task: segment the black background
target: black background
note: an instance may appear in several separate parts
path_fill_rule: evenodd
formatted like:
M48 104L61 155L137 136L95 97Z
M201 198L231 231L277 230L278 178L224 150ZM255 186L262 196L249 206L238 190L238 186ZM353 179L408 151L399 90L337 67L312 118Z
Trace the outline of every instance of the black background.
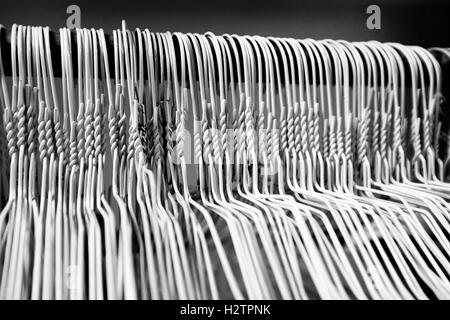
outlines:
M367 40L392 41L408 44L416 44L426 47L435 46L450 47L450 0L384 0L380 1L354 0L339 1L335 0L274 0L270 1L218 0L148 0L144 1L124 0L97 1L93 0L53 0L47 1L25 0L0 0L0 23L9 29L13 23L49 26L54 30L65 25L67 17L66 9L71 3L81 7L81 27L103 28L108 33L114 28L120 28L121 19L125 19L129 28L148 28L152 31L206 32L211 31L217 34L230 33L255 35L321 39L328 38L352 41ZM381 6L382 30L367 30L366 25L366 9L371 3Z

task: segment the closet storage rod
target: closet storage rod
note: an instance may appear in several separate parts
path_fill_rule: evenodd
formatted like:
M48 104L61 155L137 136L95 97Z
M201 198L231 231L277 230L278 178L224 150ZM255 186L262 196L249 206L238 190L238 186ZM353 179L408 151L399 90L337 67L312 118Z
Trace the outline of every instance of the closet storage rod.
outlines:
M0 34L0 45L3 62L4 72L6 76L12 76L11 61L11 30L6 28L2 28ZM61 61L60 36L59 32L55 32L50 29L49 34L54 77L61 78ZM105 33L105 37L108 54L108 58L110 69L110 75L113 80L115 75L114 64L114 42L112 34ZM77 79L77 43L75 30L71 30L72 59L73 71L73 76ZM409 68L405 68L405 85L410 88L411 82L411 78L409 72ZM176 51L175 52L177 58L180 59L178 41L176 36L173 36ZM442 67L449 64L449 60L445 59L438 59L438 60ZM275 45L277 57L280 64L282 63L282 59ZM238 41L234 41L240 54L241 54L240 45ZM407 59L400 53L405 67L407 64ZM178 71L178 76L180 76L181 72L179 60L177 61ZM298 83L297 70L294 70L294 74L295 82ZM237 73L236 61L234 61L234 72ZM316 84L319 84L319 77L316 75ZM311 61L308 59L308 67L311 68ZM284 81L284 76L281 71L281 81ZM243 68L241 68L241 76L244 77ZM437 52L432 52L433 55L441 55ZM335 77L333 73L332 79L334 84ZM264 65L262 75L265 75ZM428 82L428 77L425 77L425 82ZM314 80L310 79L310 84L312 84ZM145 72L145 79L147 79L147 75ZM240 62L242 67L242 61L238 61ZM352 83L352 79L350 79L350 83ZM352 77L351 72L349 77ZM308 58L308 55L304 55ZM146 63L144 58L144 64Z

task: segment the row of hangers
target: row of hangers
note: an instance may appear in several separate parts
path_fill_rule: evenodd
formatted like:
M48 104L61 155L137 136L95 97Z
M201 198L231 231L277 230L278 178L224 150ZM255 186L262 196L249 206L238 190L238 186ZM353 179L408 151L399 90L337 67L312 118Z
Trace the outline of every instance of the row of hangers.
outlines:
M60 29L61 79L54 78L49 28L14 25L11 31L11 55L12 77L9 83L0 64L1 98L3 108L2 145L2 195L6 195L0 215L0 298L5 299L336 299L444 299L450 297L450 266L448 169L450 144L443 151L440 112L442 78L440 67L430 51L417 46L406 46L395 43L300 40L270 37L203 34L159 33L138 29L131 31L123 24L121 29L113 30L113 52L109 51L103 29Z

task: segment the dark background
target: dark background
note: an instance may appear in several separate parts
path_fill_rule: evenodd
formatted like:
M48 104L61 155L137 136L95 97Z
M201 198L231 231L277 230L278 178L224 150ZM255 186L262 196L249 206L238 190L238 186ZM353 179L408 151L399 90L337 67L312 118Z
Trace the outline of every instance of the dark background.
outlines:
M376 40L384 42L395 42L418 45L425 47L450 47L450 0L284 0L158 0L100 0L0 0L0 22L9 30L13 23L27 25L35 25L48 26L57 31L59 27L65 27L68 16L66 8L73 3L81 8L81 27L92 28L103 28L107 34L113 29L121 28L121 20L125 19L130 30L136 27L147 28L154 32L172 31L204 33L208 31L218 34L226 33L244 35L254 35L322 39L327 38L354 41ZM443 88L445 117L450 117L449 99L450 93L450 60L439 54L443 75ZM369 30L366 26L367 15L366 10L371 3L381 7L381 30ZM450 128L450 121L443 126Z
M239 0L185 0L155 1L113 0L109 1L79 0L0 0L0 23L9 29L13 23L49 26L54 30L65 25L67 17L66 9L71 3L81 7L81 27L104 28L108 33L114 28L120 28L121 19L126 19L128 27L148 28L152 31L206 32L211 31L217 34L226 33L272 36L321 39L325 38L342 39L351 41L366 40L392 41L425 46L450 46L450 1L440 0L429 1L421 0L386 0L378 1L356 0L308 0L304 1L298 0L247 1ZM367 30L366 25L366 9L371 3L381 6L382 30Z

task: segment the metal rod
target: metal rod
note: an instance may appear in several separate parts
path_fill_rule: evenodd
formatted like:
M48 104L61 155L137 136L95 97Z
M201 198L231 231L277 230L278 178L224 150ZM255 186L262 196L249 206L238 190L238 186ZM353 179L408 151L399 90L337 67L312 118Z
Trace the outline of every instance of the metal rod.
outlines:
M10 30L2 27L0 35L0 46L3 59L4 72L6 76L11 76L12 72L11 65L11 35ZM49 31L50 38L51 56L53 67L54 77L61 77L61 57L60 36L59 32ZM111 78L114 78L115 73L114 66L114 47L113 36L105 33L105 38L108 55L109 67ZM75 31L73 29L71 39L72 53L73 76L77 79L77 43ZM179 46L177 38L174 36L175 53L177 57L177 67L180 68L180 63ZM405 85L410 86L411 81L410 79L409 68L405 68L406 74ZM443 59L437 59L442 64L448 65L450 61ZM276 50L277 57L281 65L282 62L281 54ZM298 83L297 70L294 70L294 78L296 83ZM237 47L240 55L241 55L239 41L234 41ZM236 65L234 65L234 73L236 76L237 70ZM312 61L307 61L310 68L312 67ZM284 78L283 72L280 72L282 80L283 82ZM317 76L316 84L319 84L319 80ZM181 70L178 70L178 75L181 75ZM242 61L235 61L235 63L242 63ZM217 66L217 61L214 61L216 68ZM147 78L147 73L144 73L146 80ZM264 77L265 73L263 71L262 76ZM428 81L428 77L425 77L426 81ZM310 79L310 84L312 84L312 79ZM352 79L350 79L350 83L352 83ZM334 84L334 77L332 77L333 81Z

